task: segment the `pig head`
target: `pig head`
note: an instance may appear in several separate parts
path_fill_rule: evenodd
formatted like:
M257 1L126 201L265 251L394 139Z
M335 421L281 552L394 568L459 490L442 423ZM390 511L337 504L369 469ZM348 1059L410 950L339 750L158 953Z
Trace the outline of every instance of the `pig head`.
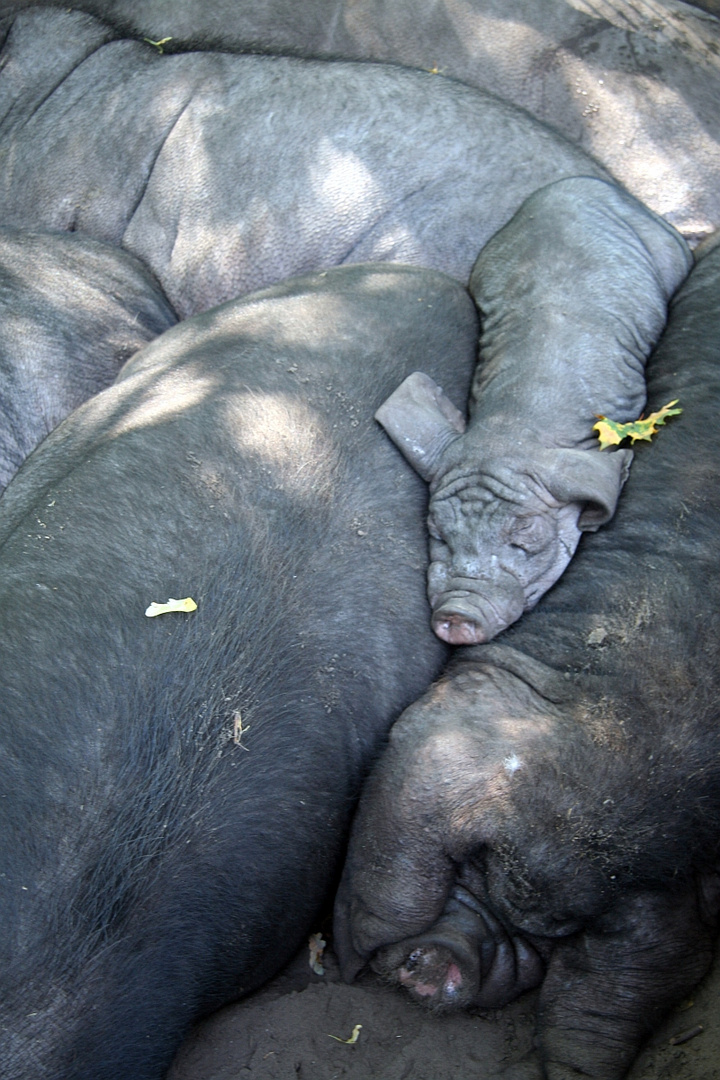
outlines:
M600 414L625 423L638 417L645 403L644 364L663 327L668 300L690 269L692 255L677 231L616 186L587 176L556 182L530 196L511 221L485 247L474 267L470 286L483 318L479 361L471 393L469 424L433 381L417 371L376 412L376 417L413 467L430 485L428 591L435 633L454 645L486 642L532 607L560 576L574 554L582 531L593 531L611 518L632 459L631 450L600 451L592 429Z

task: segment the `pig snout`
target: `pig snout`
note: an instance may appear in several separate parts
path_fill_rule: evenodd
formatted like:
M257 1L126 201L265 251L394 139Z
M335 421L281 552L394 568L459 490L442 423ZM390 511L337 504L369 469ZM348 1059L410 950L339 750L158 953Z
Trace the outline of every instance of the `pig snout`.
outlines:
M430 565L428 594L432 612L432 627L437 636L452 645L472 645L487 642L520 617L525 609L525 594L521 583L508 572L500 571L495 579L480 577L472 579L454 577L444 564L434 563Z
M437 1012L463 1007L499 1008L513 1000L522 992L539 984L543 976L543 964L539 956L523 939L511 936L497 917L459 885L454 889L441 917L431 929L420 935L381 949L371 961L372 970L408 990L415 999Z

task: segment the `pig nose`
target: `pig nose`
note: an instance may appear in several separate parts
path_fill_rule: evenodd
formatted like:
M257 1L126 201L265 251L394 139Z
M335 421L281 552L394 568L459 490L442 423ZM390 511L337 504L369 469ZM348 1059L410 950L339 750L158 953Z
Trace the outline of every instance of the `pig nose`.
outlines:
M433 606L432 625L438 637L452 645L469 645L487 642L520 617L525 607L525 597L522 585L511 575L503 572L497 580L483 580L461 583L464 587L445 592Z
M451 589L454 595L464 595L464 582L474 582L482 577L482 567L477 557L455 555L446 560L436 559L431 562L428 569L428 593L431 605L434 609L443 594L447 594Z
M438 637L450 644L461 645L480 644L488 640L493 635L476 620L476 612L469 610L469 605L464 605L457 600L454 604L444 605L433 615L432 623L433 629Z
M427 591L430 604L432 609L441 601L442 597L449 590L451 578L447 563L436 560L430 563L428 570L427 582L428 584Z

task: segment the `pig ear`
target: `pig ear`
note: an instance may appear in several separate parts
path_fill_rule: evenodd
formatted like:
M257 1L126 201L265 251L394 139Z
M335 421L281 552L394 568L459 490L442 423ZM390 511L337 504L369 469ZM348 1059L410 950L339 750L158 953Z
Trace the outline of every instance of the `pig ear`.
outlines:
M376 411L375 417L401 452L422 478L429 482L433 479L438 462L447 446L465 431L465 421L462 415L436 383L428 376L420 372L415 372L406 378L394 392Z
M551 456L549 472L542 478L546 488L555 498L564 503L577 502L586 504L578 520L578 528L587 531L594 531L612 518L621 489L628 475L633 456L632 451L623 449L607 453L603 451L563 449L548 452Z

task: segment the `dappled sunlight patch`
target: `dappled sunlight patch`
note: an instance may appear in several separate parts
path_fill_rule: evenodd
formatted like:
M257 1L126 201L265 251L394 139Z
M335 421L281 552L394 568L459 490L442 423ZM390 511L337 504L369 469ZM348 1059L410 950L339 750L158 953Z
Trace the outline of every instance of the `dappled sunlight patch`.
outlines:
M439 258L434 259L430 251L424 247L421 240L407 224L397 222L392 227L387 224L371 240L360 245L353 251L352 258L361 261L386 261L407 262L419 265L439 263ZM452 266L438 267L451 274Z
M703 173L711 174L720 167L720 144L699 121L693 101L685 98L681 90L651 74L616 70L610 72L568 55L565 64L565 83L585 103L583 117L593 117L584 124L583 145L654 211L664 216L687 236L702 236L707 230L700 215L694 211L696 190L702 185Z
M351 212L355 220L359 206L364 206L368 215L374 215L381 207L383 202L381 189L370 170L358 154L337 146L331 138L323 137L318 141L315 155L308 173L308 181L316 195L330 212L342 216L344 207Z
M322 274L318 279L318 290L309 303L306 291L295 295L284 295L281 291L277 297L269 296L264 292L253 302L239 304L234 312L224 311L226 318L217 330L210 330L208 337L220 347L239 334L251 345L257 338L266 349L302 346L318 351L320 362L327 364L324 350L339 339L343 341L358 329L354 320L355 308L340 295L330 293L322 295ZM291 372L303 378L302 370L289 358L286 363L279 358Z
M551 36L552 26L548 25L548 33L542 33L536 28L527 24L524 18L513 18L510 12L503 11L501 15L494 16L489 10L479 10L477 4L469 0L444 0L444 5L459 40L467 54L476 59L486 59L512 73L517 66L517 49L530 53L553 40ZM546 20L553 12L548 11L543 14ZM512 41L512 48L507 48L508 41Z
M249 391L243 394L236 394L220 408L221 423L225 425L228 436L242 453L250 453L272 472L275 482L285 490L301 494L322 494L323 489L331 490L336 463L334 452L328 455L328 447L334 445L325 432L323 417L304 402L286 394L278 393L271 394Z
M135 430L164 423L199 405L219 387L220 379L216 374L201 375L186 368L165 373L159 379L153 374L146 376L138 375L115 387L108 398L108 412L116 413L112 434L116 436ZM125 411L118 409L117 397L119 393L125 400L138 392L137 380L147 383L147 394L141 394L139 399Z

